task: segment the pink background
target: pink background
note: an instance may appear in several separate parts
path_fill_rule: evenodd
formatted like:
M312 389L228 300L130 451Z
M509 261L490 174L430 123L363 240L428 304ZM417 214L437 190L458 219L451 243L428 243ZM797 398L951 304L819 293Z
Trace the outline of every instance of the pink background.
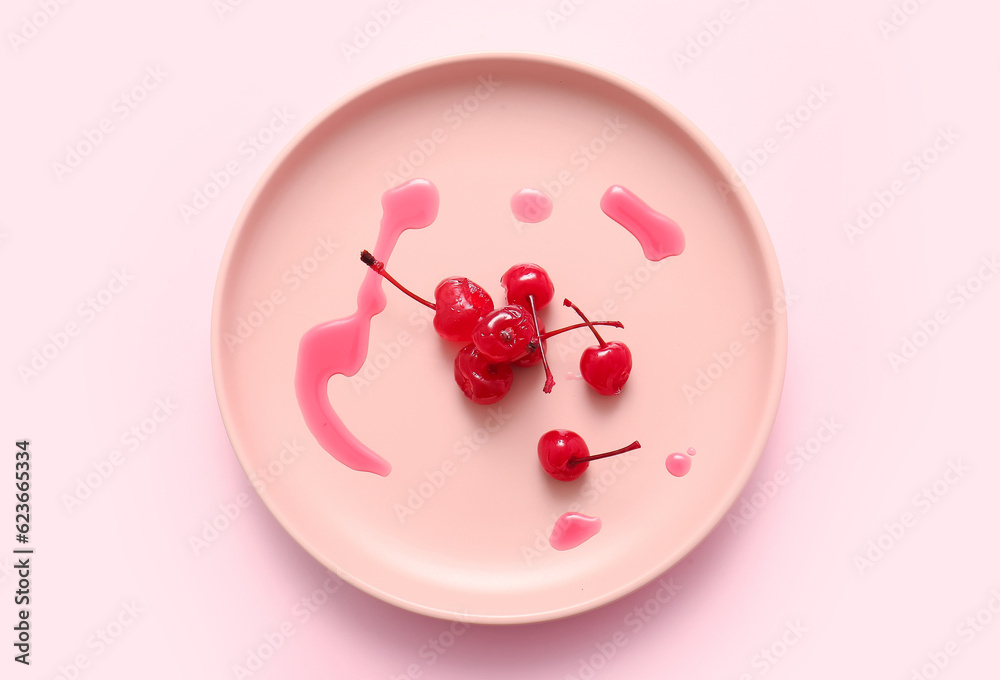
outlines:
M32 666L13 663L13 487L5 482L9 534L0 557L4 677L503 678L841 678L981 678L1000 665L1000 561L996 446L1000 235L987 211L997 184L999 54L994 33L1000 9L988 3L848 2L825 6L781 0L654 3L628 2L467 3L433 0L330 5L255 1L162 3L155 12L131 2L15 1L3 9L3 201L0 207L0 281L6 292L0 442L32 441ZM662 96L698 125L743 173L773 238L790 296L788 370L777 422L757 472L744 495L746 524L725 523L662 581L677 592L663 607L657 582L597 611L561 621L518 627L462 627L396 609L335 580L291 540L261 504L230 448L216 405L208 348L209 315L219 261L234 220L255 181L293 133L339 97L375 77L419 60L476 50L531 50L576 58L624 75ZM232 161L240 170L202 212L186 219L177 207ZM270 121L276 108L291 118L252 158L240 147ZM112 471L78 506L64 501L95 470ZM353 54L343 52L376 13L387 23ZM89 138L96 144L75 168L58 169L70 146ZM233 670L259 648L267 659L244 675ZM223 527L203 546L191 546L213 520Z

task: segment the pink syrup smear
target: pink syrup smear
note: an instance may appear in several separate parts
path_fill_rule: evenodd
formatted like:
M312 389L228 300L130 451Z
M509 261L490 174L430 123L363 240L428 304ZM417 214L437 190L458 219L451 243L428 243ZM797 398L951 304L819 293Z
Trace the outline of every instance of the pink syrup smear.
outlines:
M594 536L600 531L602 524L601 519L574 512L567 512L558 518L550 536L550 545L557 550L564 551L577 547Z
M628 189L616 185L610 187L602 197L600 205L604 213L627 229L639 242L647 259L651 261L660 261L667 257L681 254L685 248L685 236L679 225L668 217L654 210Z
M682 477L688 473L691 467L692 460L689 456L694 454L694 449L689 449L687 454L683 453L673 453L668 456L665 463L668 472L677 477Z
M546 194L534 189L527 188L519 191L511 198L510 205L514 217L522 222L531 223L537 223L546 219L551 215L553 206L551 199Z
M296 367L295 386L298 403L308 428L323 448L339 461L352 469L388 476L392 466L359 440L348 430L330 404L327 392L328 381L335 373L351 377L360 370L367 358L371 320L387 306L381 276L369 268L358 293L358 310L351 316L319 324L307 332L300 341ZM425 228L436 219L439 207L439 194L435 186L426 179L413 179L384 193L381 201L383 214L373 255L377 260L387 261L399 237L405 230Z

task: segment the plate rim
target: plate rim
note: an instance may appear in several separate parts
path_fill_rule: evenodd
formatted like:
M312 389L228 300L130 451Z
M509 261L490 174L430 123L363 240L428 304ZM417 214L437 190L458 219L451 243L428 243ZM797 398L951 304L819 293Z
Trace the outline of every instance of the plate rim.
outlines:
M737 176L734 167L709 138L675 107L651 90L617 73L573 58L532 51L474 51L418 61L408 66L392 70L361 85L342 95L312 118L288 141L260 175L244 203L229 235L220 263L213 294L210 330L210 352L216 399L225 430L236 457L249 481L253 470L245 455L240 437L233 426L225 384L221 374L223 323L221 312L234 255L257 199L302 141L341 109L372 91L422 71L478 61L498 61L531 63L573 71L617 87L647 104L678 127L726 178ZM757 466L773 428L783 389L787 363L787 314L779 314L774 325L775 337L774 356L776 366L771 375L765 408L756 436L730 490L728 503L720 504L717 513L706 516L688 541L679 545L659 566L609 591L569 606L538 612L496 615L451 611L409 600L376 587L331 563L323 555L268 496L267 487L254 489L265 506L289 535L318 562L339 578L383 601L412 612L445 620L482 624L523 624L561 619L596 609L628 595L667 573L702 543L717 527L739 497ZM728 182L731 195L748 218L772 294L785 291L773 243L759 210L744 182Z

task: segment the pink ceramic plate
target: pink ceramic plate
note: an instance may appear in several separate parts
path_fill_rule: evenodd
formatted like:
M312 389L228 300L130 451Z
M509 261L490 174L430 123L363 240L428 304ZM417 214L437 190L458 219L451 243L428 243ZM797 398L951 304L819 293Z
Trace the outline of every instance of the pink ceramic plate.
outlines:
M266 171L238 220L222 263L213 309L212 354L218 401L234 449L267 506L294 538L329 569L378 598L427 615L477 622L514 623L559 618L607 603L654 579L688 553L718 523L743 488L764 446L777 408L785 364L786 336L779 271L765 228L746 190L726 184L731 167L706 138L667 104L622 78L563 59L520 54L489 54L445 59L407 69L363 88L313 120ZM511 393L495 407L476 406L461 395L452 377L456 347L439 339L420 306L387 286L388 306L373 322L367 364L356 377L334 376L327 390L333 407L354 434L394 466L388 478L347 469L315 443L298 409L293 382L299 340L311 326L353 313L365 270L357 255L376 241L383 191L412 177L429 178L440 190L440 213L433 226L403 234L388 265L394 276L428 297L442 277L462 274L484 285L501 305L500 275L513 263L532 260L547 268L556 285L556 302L542 313L549 329L577 320L560 302L566 296L597 316L622 320L627 328L605 333L628 344L634 356L633 374L621 397L600 397L578 378L580 350L594 341L584 329L549 341L549 355L558 385L544 396L542 368L518 370ZM613 184L621 184L684 227L688 247L682 255L651 264L631 234L600 212L600 196ZM595 462L576 483L555 482L543 473L535 455L538 436L554 427L579 431L595 453L640 440L644 448L626 457ZM575 549L557 552L547 542L556 518L571 509L602 519L602 531ZM517 222L511 214L510 198L523 187L543 190L553 201L552 216L536 225ZM665 469L668 454L696 449L689 474L676 478Z

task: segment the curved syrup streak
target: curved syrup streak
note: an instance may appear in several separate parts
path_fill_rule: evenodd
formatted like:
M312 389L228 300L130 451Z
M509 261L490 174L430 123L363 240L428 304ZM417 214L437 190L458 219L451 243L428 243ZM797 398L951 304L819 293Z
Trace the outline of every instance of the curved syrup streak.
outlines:
M296 367L295 386L298 403L308 428L323 448L339 461L352 469L387 476L391 470L390 463L366 446L349 431L330 404L327 389L328 380L336 373L351 377L360 370L367 356L371 323L372 318L386 307L386 298L382 288L382 277L369 269L358 292L358 310L350 316L317 325L306 333L300 341ZM388 191L382 197L383 216L373 254L376 259L387 261L400 235L406 230L427 227L436 219L439 206L439 193L432 183L423 179L415 179Z

